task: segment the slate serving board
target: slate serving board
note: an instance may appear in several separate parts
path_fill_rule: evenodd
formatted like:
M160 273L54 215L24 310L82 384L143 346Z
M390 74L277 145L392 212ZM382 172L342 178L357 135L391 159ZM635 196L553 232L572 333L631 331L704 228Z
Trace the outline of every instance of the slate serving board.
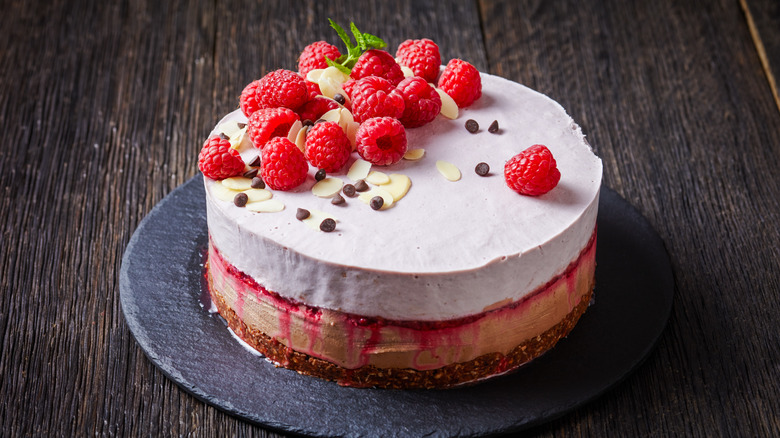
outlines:
M124 254L120 276L121 304L128 326L146 355L164 374L194 396L229 413L274 430L316 436L422 436L475 436L515 431L552 420L599 396L629 375L652 351L670 316L674 287L672 269L663 242L639 212L607 186L602 188L598 219L597 263L595 300L571 334L552 350L516 372L475 385L446 390L411 391L347 388L275 367L245 349L234 340L220 318L209 314L201 307L203 251L208 241L202 177L196 176L169 194L153 209L136 230Z

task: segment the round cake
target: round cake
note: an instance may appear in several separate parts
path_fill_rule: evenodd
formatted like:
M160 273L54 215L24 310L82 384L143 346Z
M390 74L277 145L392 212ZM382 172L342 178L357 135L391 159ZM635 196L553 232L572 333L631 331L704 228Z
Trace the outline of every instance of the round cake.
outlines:
M370 169L381 173L363 177L383 184L368 184L371 190L382 188L386 180L409 178L410 184L405 195L389 208L376 210L356 196L334 205L331 197L313 195L316 168L311 168L305 183L290 191L272 191L272 198L253 202L268 207L251 209L233 202L235 192L250 189L237 178L220 181L205 178L209 237L208 276L213 302L235 334L275 364L350 386L406 388L448 387L505 373L544 353L572 329L589 304L594 286L596 221L602 167L577 126L558 103L519 84L482 73L482 97L452 120L440 116L425 126L407 130L408 149L424 149L422 158ZM502 171L507 160L533 144L545 144L554 155L561 177L557 187L542 196L523 196L508 188ZM344 184L357 184L345 173L359 157L354 153L343 172L327 176ZM238 110L219 123L213 136L233 120L240 127L248 119ZM331 233L317 228L327 216L337 224ZM453 182L439 168L458 168L461 177ZM312 224L295 218L299 208L309 211ZM491 170L483 177L474 171L478 163L487 163ZM466 120L474 120L481 126L473 134L463 126ZM251 162L257 150L249 148L241 152L245 162ZM496 121L499 130L487 128Z

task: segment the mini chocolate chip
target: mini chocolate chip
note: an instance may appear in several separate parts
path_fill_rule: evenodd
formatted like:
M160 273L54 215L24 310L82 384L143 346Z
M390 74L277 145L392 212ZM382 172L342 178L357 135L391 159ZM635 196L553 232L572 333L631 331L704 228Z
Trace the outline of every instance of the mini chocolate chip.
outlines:
M465 123L465 127L469 133L476 133L479 129L479 125L476 121L472 119L468 119Z
M334 205L340 205L345 203L345 199L339 194L338 193L331 199L331 203Z
M245 193L241 192L241 193L236 194L233 201L235 205L239 207L243 207L247 204L248 200L248 195Z
M356 189L354 185L350 184L345 184L347 185L344 185L342 190L345 195L349 197L353 197L357 196Z
M258 168L252 168L244 173L243 176L243 177L248 178L254 178L258 174L259 170Z
M384 204L384 199L380 196L376 196L370 199L370 206L373 210L377 210L381 209Z
M251 187L257 189L263 189L265 188L265 184L263 180L259 177L255 176L254 178L253 176L251 183Z
M488 130L489 133L497 133L499 129L499 126L497 120L494 120L489 127Z
M320 227L319 227L321 231L326 232L330 232L334 231L336 227L336 223L334 219L330 218L326 218L321 222Z
M325 169L317 169L319 170L315 173L315 177L314 177L316 181L320 181L326 178L326 173Z
M246 123L237 123L237 125L239 129L243 129L247 126Z
M257 167L261 165L261 157L258 153L248 164L248 165L253 167Z
M302 208L298 208L296 212L296 219L300 220L301 221L308 218L310 216L310 212L307 210Z
M224 140L229 140L229 136L228 136L224 133L220 133L219 137Z
M485 162L481 162L475 166L475 172L480 176L485 176L489 173L490 169L489 165Z
M344 105L346 102L346 100L344 96L340 93L336 93L334 96L334 100L341 105Z
M302 124L304 127L309 126L313 126L314 124L314 122L309 119L306 119L302 121Z
M363 180L361 179L355 183L355 188L357 192L363 192L368 190L369 188L368 184Z

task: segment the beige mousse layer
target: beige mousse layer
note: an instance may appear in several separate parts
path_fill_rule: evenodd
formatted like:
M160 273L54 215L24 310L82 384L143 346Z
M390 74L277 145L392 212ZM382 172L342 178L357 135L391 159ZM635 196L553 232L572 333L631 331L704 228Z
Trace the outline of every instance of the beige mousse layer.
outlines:
M480 314L448 321L412 322L365 318L332 310L315 308L292 302L264 289L224 260L212 241L209 251L209 274L212 293L223 317L229 312L237 322L244 324L246 328L232 327L243 339L251 332L275 343L277 348L261 350L271 360L289 368L289 349L322 360L350 371L366 367L381 369L392 368L427 371L439 369L454 364L470 362L489 354L508 356L519 346L542 337L565 321L575 322L584 310L583 301L589 301L594 284L595 262L595 231L588 244L563 273L544 286L523 299ZM534 345L533 349L539 354L553 346L557 340L545 336L545 345ZM258 345L259 339L244 339L251 345ZM279 356L269 355L275 350L285 351ZM495 374L497 370L493 369L479 378Z

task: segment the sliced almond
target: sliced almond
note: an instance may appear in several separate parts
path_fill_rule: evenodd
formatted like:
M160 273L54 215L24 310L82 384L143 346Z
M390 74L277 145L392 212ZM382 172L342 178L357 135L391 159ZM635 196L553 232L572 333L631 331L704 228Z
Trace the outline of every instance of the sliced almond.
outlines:
M341 84L338 83L333 79L329 77L321 77L318 83L322 95L332 99L334 98L336 94L340 94L343 96L347 96L346 92L342 89Z
M334 83L340 85L348 81L350 78L349 76L341 71L337 68L332 66L328 66L330 67L325 68L322 73L318 81L324 78L332 79Z
M371 168L371 163L360 158L358 158L351 166L346 176L353 181L356 181L367 178Z
M340 108L336 108L328 111L323 114L320 118L322 120L330 122L334 122L338 123L340 118Z
M392 195L381 187L374 187L369 190L365 192L360 193L358 197L360 200L367 204L370 204L371 199L376 196L382 197L384 202L380 210L385 210L393 206L394 200Z
M263 189L257 189L251 188L242 192L248 195L248 203L264 201L269 199L272 197L272 193L270 191Z
M313 209L309 209L310 214L308 218L302 220L302 222L312 229L316 231L320 231L320 225L324 219L330 218L337 222L339 220L327 213Z
M296 142L299 131L301 130L303 126L301 121L299 120L294 120L296 121L292 124L287 136L288 140L289 140L294 143Z
M401 174L389 174L389 184L384 185L380 187L392 195L394 202L397 202L407 194L411 186L411 181L408 176Z
M211 186L211 192L213 196L220 200L225 201L232 202L237 192L233 190L222 184L218 183Z
M223 132L227 137L231 138L238 135L240 131L245 130L246 127L242 128L239 127L239 122L235 120L229 120L219 125L216 130L218 134Z
M221 184L230 189L237 191L243 191L251 188L251 179L243 177L232 177L221 180Z
M352 147L352 151L355 151L357 146L356 143L356 135L360 125L358 122L353 121L347 125L346 133Z
M314 83L318 83L319 80L323 73L325 69L313 69L308 72L306 77L305 79L309 81Z
M445 117L452 120L457 119L458 115L458 107L454 100L445 92L439 88L435 88L441 99L442 103L440 113Z
M348 109L344 108L340 108L339 119L338 121L339 125L344 131L346 134L348 131L349 125L354 122L354 118L352 113Z
M458 181L461 177L461 173L459 169L453 164L445 161L440 160L436 162L437 169L448 181Z
M414 73L411 68L403 65L402 64L401 69L404 75L404 77L410 77L414 76Z
M312 188L312 193L316 196L323 198L329 198L333 196L340 191L343 185L343 181L338 178L330 178L330 177L321 180L314 184Z
M275 199L270 199L262 201L246 203L245 209L255 212L266 213L279 212L284 210L285 206L283 203Z
M295 141L296 146L303 152L305 153L305 148L307 129L303 128L298 131Z
M375 185L381 185L390 183L390 179L388 175L382 172L376 171L371 171L365 179L367 183L368 182Z
M405 159L411 161L416 161L421 159L425 154L425 149L419 148L415 149L410 149L404 154L403 159Z

